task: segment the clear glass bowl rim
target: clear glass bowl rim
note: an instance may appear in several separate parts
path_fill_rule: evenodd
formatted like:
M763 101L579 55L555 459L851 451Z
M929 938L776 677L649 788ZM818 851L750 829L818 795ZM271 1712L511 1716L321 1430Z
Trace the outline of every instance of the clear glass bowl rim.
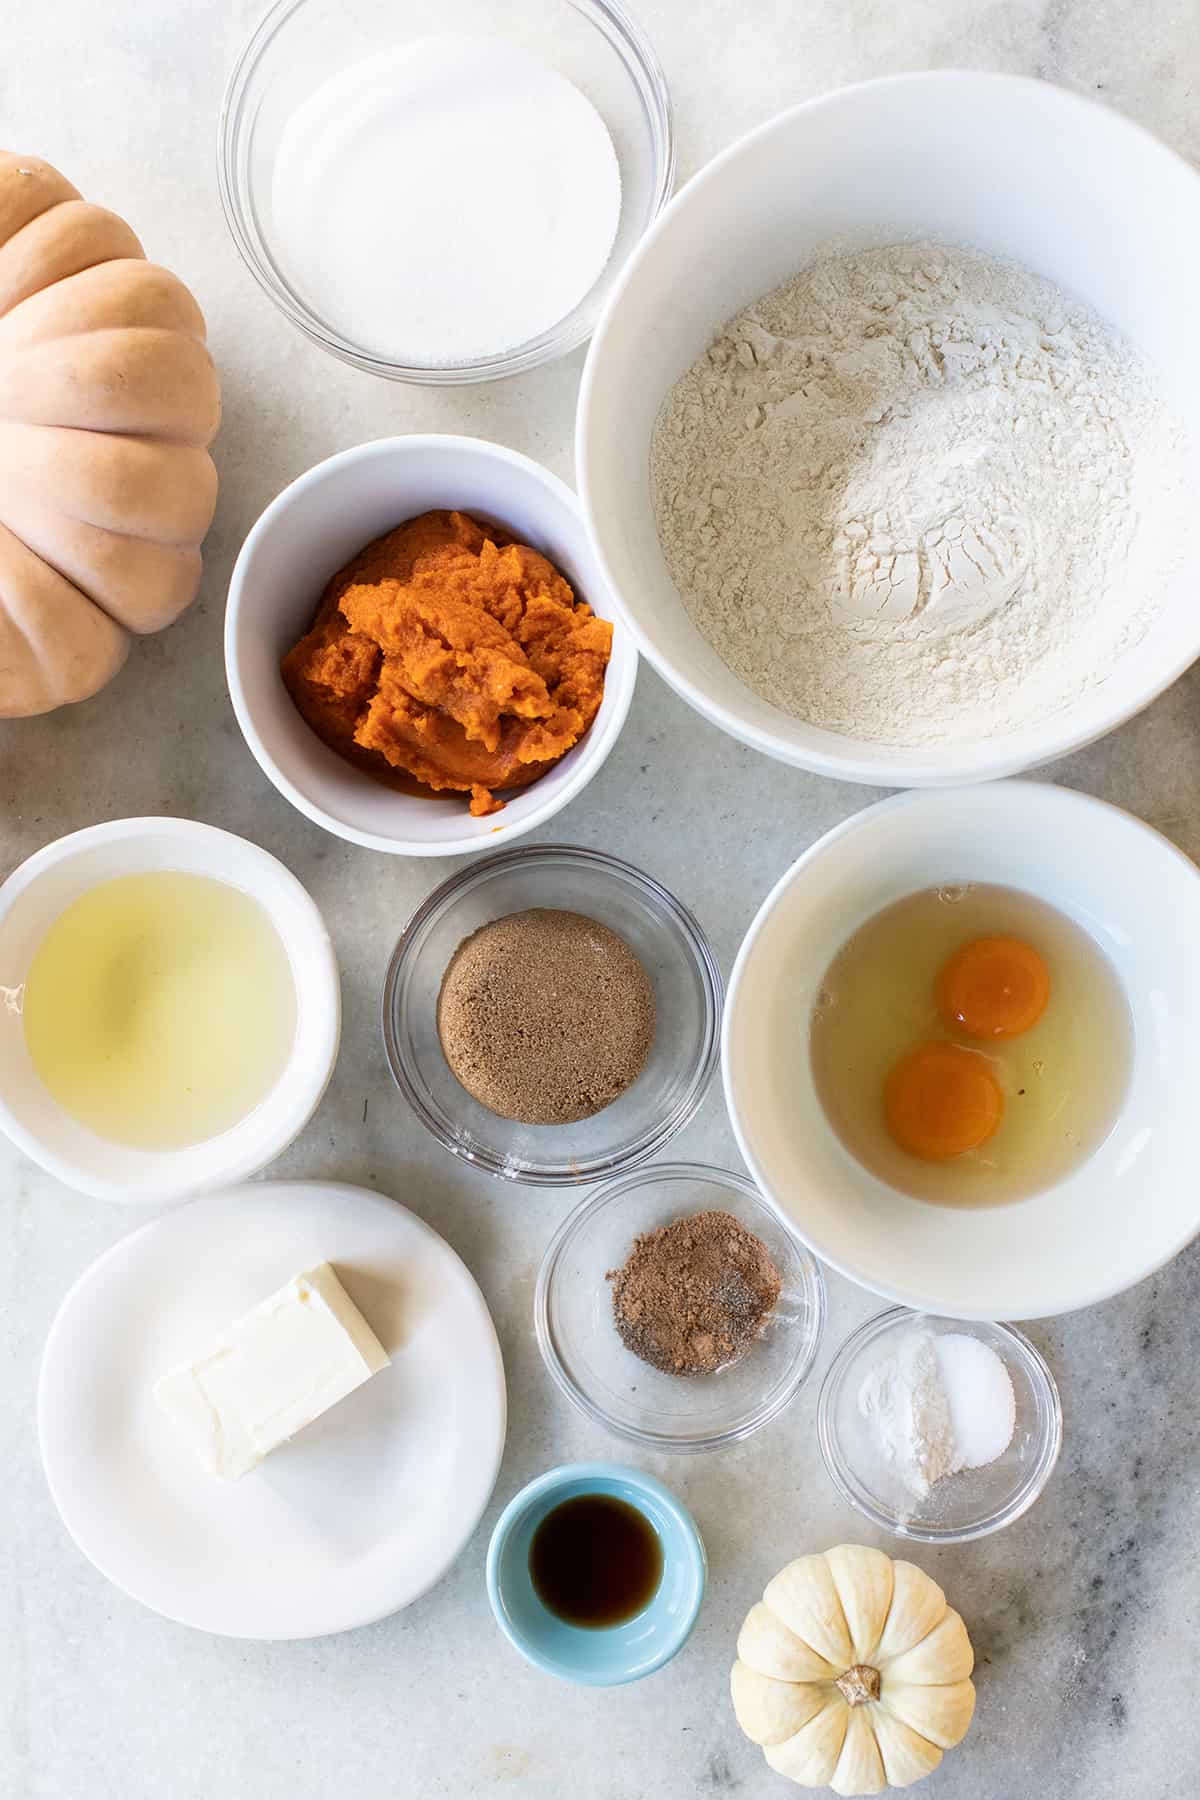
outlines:
M682 1161L651 1164L615 1179L585 1197L560 1224L548 1244L538 1272L534 1302L535 1332L543 1361L557 1387L585 1416L620 1438L660 1453L679 1454L706 1453L744 1440L777 1417L789 1405L809 1375L822 1342L826 1320L826 1290L821 1264L787 1223L765 1200L748 1176L714 1165ZM769 1397L734 1426L725 1431L685 1440L661 1432L645 1431L616 1419L581 1389L561 1361L549 1321L549 1298L560 1256L583 1224L602 1208L638 1188L663 1179L706 1180L734 1188L788 1237L804 1274L813 1317L793 1370Z
M871 1317L849 1334L835 1354L822 1383L817 1406L817 1434L828 1475L844 1499L878 1527L902 1539L933 1544L954 1544L975 1541L1011 1524L1024 1515L1040 1497L1057 1463L1063 1440L1063 1414L1058 1386L1047 1362L1035 1345L1017 1327L997 1321L964 1321L916 1312L904 1306L893 1306ZM931 1522L903 1521L871 1500L842 1454L833 1423L840 1388L858 1352L900 1323L928 1318L967 1332L980 1325L1000 1335L1029 1375L1033 1386L1039 1390L1050 1424L1038 1454L1017 1494L1005 1505L968 1525L941 1525Z
M236 155L247 88L261 60L280 31L309 0L275 0L251 34L234 63L223 93L217 125L217 184L227 228L244 263L269 298L310 341L346 363L383 378L431 386L456 386L501 379L522 373L567 354L588 340L598 322L573 314L528 343L470 363L447 365L412 365L373 355L336 333L312 314L270 262L264 260L247 225ZM653 149L652 196L642 235L658 217L671 195L675 178L676 152L672 104L664 73L653 47L637 22L617 0L563 0L597 29L641 75L639 90L648 107Z
M723 976L705 934L692 912L654 877L613 855L587 847L541 843L520 845L475 860L437 886L414 910L398 937L385 974L382 993L382 1028L385 1056L394 1082L425 1127L450 1153L496 1177L531 1187L577 1186L605 1180L644 1165L695 1115L711 1084L719 1061L724 991ZM644 896L648 895L673 916L690 950L704 991L705 1021L691 1077L677 1105L635 1143L611 1154L601 1165L560 1164L514 1170L502 1157L468 1150L444 1131L440 1121L428 1108L408 1069L407 1055L395 1028L395 999L408 957L424 925L440 910L469 888L486 883L493 875L517 865L565 860L619 874Z

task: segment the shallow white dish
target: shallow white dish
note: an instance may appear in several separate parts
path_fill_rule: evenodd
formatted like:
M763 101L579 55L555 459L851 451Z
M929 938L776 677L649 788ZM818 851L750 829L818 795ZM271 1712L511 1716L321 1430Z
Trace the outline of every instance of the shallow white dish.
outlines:
M333 1072L340 1040L340 984L335 954L319 910L297 878L270 853L233 834L194 821L150 817L105 822L54 841L22 863L0 887L0 1041L0 1127L24 1153L65 1184L101 1199L138 1203L178 1199L242 1179L262 1169L299 1134L319 1104ZM297 1018L292 1051L274 1087L249 1116L218 1136L176 1150L139 1150L102 1139L60 1107L37 1076L26 1046L19 997L32 958L50 924L67 906L101 881L150 870L180 870L223 880L252 896L264 908L288 955L296 992Z
M1200 178L1189 164L1136 125L1106 108L1047 83L1003 75L945 70L907 75L856 85L805 103L745 136L707 166L667 207L624 269L592 342L581 387L576 450L580 493L602 568L643 654L687 702L742 742L790 763L836 777L887 786L922 786L973 781L1018 772L1096 739L1149 703L1200 654L1199 551L1183 567L1152 630L1103 682L1072 705L1016 733L959 745L901 749L814 728L760 699L729 670L693 624L666 569L649 500L649 448L655 420L667 391L704 350L721 323L823 252L934 238L1013 258L1079 294L1164 370L1166 391L1200 445L1200 347L1193 296L1200 281Z
M727 1000L721 1057L726 1098L738 1145L761 1189L815 1253L862 1286L922 1312L967 1319L1020 1319L1067 1312L1119 1293L1160 1267L1200 1231L1193 1123L1200 1080L1200 870L1161 835L1116 808L1063 787L1005 781L992 786L895 796L861 812L822 837L786 873L758 910L737 957ZM846 1150L825 1117L813 1081L806 1040L813 1002L833 955L865 920L892 902L923 887L968 880L1012 885L1052 903L1086 929L1111 961L1131 1009L1134 1032L1130 1085L1119 1116L1103 1145L1069 1177L1030 1199L991 1207L953 1208L913 1200L875 1178Z
M42 1456L52 1496L75 1543L100 1571L137 1600L172 1619L211 1632L250 1638L308 1638L364 1625L408 1605L440 1578L472 1536L493 1489L505 1438L505 1383L499 1347L485 1301L469 1272L445 1242L417 1216L379 1194L340 1184L266 1182L212 1195L146 1225L101 1256L68 1293L51 1328L42 1363L38 1408ZM153 1382L287 1279L328 1259L394 1361L238 1483L207 1476L153 1399Z
M614 605L591 548L575 494L546 468L502 446L473 438L416 435L376 441L336 454L299 477L270 504L246 538L231 577L224 634L227 678L238 723L255 758L279 791L308 818L339 837L375 850L414 856L454 855L504 846L548 820L578 794L603 764L626 719L636 680L637 656L632 634L618 622L600 710L585 737L536 783L511 795L501 813L472 818L467 794L416 796L394 792L344 761L320 741L297 712L282 682L279 661L311 624L326 581L368 542L429 509L457 509L502 525L553 561L598 616L613 619Z

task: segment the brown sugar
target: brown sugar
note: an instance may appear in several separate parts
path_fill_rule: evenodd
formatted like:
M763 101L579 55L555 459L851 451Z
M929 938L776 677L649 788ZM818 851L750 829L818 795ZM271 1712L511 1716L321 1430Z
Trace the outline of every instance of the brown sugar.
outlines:
M438 1001L437 1025L443 1051L454 1076L475 1099L500 1117L531 1125L560 1125L593 1116L618 1098L640 1075L655 1036L654 988L638 958L618 934L594 919L566 910L536 908L504 916L479 928L458 947L445 970Z
M669 1373L686 1376L713 1372L742 1356L759 1337L779 1297L782 1281L765 1245L732 1214L718 1209L688 1216L637 1237L622 1268L609 1272L615 1326L627 1348L646 1362Z
M436 511L421 515L365 547L327 586L313 626L282 660L282 676L294 703L311 728L338 754L392 787L470 792L472 814L499 811L494 789L518 789L538 779L585 734L601 704L613 627L595 616L554 566L535 550L460 512Z

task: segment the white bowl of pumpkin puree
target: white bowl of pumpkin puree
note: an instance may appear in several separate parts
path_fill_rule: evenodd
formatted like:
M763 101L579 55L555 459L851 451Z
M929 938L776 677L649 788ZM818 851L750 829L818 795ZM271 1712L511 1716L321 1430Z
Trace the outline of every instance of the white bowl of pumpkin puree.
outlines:
M576 497L557 477L527 457L479 439L414 435L369 443L337 454L300 476L270 504L247 536L231 577L225 639L228 684L239 725L254 756L274 785L307 817L343 839L396 855L451 855L499 847L546 821L577 795L604 763L627 715L636 677L637 657L594 560Z

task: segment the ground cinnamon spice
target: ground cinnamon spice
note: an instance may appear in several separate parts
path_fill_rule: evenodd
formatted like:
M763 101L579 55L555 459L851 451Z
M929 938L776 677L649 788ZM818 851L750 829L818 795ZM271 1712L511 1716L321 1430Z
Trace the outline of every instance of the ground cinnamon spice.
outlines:
M759 1336L778 1299L782 1281L765 1245L729 1212L716 1210L700 1212L638 1236L622 1268L609 1272L615 1326L626 1346L643 1360L664 1371L683 1376L713 1372L742 1356Z

